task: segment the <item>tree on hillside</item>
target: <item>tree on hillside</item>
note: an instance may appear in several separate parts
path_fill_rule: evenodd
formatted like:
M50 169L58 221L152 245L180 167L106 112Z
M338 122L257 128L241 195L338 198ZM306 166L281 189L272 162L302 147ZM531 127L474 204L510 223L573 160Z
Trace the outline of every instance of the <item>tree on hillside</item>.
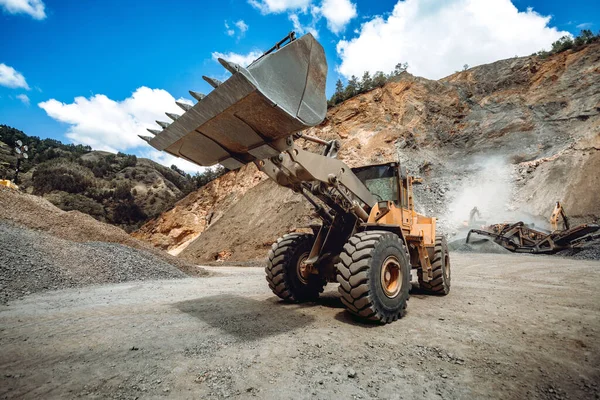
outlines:
M551 52L554 53L558 53L572 48L573 46L573 41L570 36L565 35L558 40L553 43L552 42L552 47Z
M202 172L196 173L196 175L192 177L194 183L196 188L200 188L205 185L228 172L224 167L218 165L211 168L207 168Z
M173 163L170 168L174 171L181 175L181 176L186 177L186 173L175 165Z
M336 88L335 92L330 99L328 103L328 106L333 106L338 104L343 101L344 91L344 86L341 80L339 78L336 83Z
M379 71L378 71L374 74L373 79L373 88L379 87L383 87L387 81L387 78L383 72Z
M552 43L552 47L550 51L542 50L531 55L536 55L543 59L553 54L559 53L571 49L577 51L586 45L600 40L600 32L595 36L592 31L587 29L581 31L579 35L573 39L569 36L563 36L558 40Z
M594 41L595 37L591 30L587 29L585 29L580 32L579 36L576 37L574 41L574 45L578 47L579 46L590 43Z
M394 70L391 75L394 76L398 76L404 72L408 69L408 63L404 62L406 63L399 63L395 66Z
M355 76L353 74L349 80L344 92L344 100L354 97L358 92L359 87L358 78Z
M366 92L372 89L373 87L373 82L369 72L365 71L362 77L361 81L359 85L359 91L362 93Z

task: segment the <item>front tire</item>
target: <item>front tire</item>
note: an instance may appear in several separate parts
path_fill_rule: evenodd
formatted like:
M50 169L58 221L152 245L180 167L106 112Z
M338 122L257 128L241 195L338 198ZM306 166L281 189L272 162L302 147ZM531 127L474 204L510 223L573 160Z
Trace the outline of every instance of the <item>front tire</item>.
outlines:
M285 235L277 240L269 251L267 265L265 269L267 282L273 293L285 301L293 303L312 301L317 299L327 283L326 280L319 275L308 273L303 269L302 263L308 256L314 242L314 236L310 234L304 234L295 233Z
M417 273L420 289L427 294L440 295L446 295L450 292L451 278L451 270L449 254L446 238L443 236L436 236L436 241L433 255L431 263L432 267L433 279L428 282L423 281L423 274L422 269L418 269Z
M353 235L346 244L340 256L341 261L336 265L338 272L337 279L340 284L338 291L341 295L341 301L349 312L361 318L382 323L388 323L397 320L405 315L410 286L410 265L404 242L398 235L385 231L367 231Z

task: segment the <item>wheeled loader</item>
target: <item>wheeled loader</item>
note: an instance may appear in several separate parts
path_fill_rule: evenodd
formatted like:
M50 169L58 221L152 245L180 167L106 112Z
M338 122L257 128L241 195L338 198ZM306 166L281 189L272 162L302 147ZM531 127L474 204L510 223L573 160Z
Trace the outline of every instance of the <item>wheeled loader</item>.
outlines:
M320 124L326 116L327 106L325 92L327 64L323 48L310 33L299 38L291 33L246 68L222 59L217 60L232 74L225 82L203 77L215 89L207 95L189 91L198 102L194 105L177 103L184 111L183 115L166 114L172 119L172 123L157 121L162 130L148 129L155 136L141 136L154 147L202 166L211 166L218 163L231 170L252 162L276 182L304 196L313 207L321 222L311 234L293 233L285 235L276 241L269 252L266 268L266 278L272 291L282 299L291 302L303 302L316 300L328 282L338 282L341 300L349 312L365 319L387 323L404 316L409 295L411 269L416 269L421 290L433 294L446 295L450 289L450 261L445 238L436 234L436 219L415 213L412 188L421 181L411 176L397 162L351 169L336 157L340 144L335 140L327 141L300 133L304 129ZM304 149L299 143L303 143L322 150L315 152Z

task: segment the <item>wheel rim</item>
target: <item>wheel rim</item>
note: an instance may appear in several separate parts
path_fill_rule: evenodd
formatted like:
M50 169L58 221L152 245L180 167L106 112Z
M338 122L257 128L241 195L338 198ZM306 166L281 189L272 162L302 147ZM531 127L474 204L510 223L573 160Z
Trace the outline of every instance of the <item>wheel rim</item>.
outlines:
M298 259L297 266L296 270L298 278L303 284L307 284L309 279L310 273L307 267L304 263L304 262L308 257L308 252L306 252L301 255Z
M389 256L384 262L381 269L381 285L384 292L387 297L392 298L396 297L400 292L402 284L403 279L401 267L399 262L397 258L393 256Z

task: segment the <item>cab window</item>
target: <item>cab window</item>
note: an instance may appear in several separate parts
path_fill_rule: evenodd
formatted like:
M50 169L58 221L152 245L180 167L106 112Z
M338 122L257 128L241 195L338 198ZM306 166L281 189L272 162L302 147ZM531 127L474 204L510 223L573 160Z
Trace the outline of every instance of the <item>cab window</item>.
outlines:
M356 175L376 198L379 201L384 200L393 201L397 206L398 198L398 178L396 175L396 169L392 166L384 165L382 166L374 166L357 168L353 170Z

